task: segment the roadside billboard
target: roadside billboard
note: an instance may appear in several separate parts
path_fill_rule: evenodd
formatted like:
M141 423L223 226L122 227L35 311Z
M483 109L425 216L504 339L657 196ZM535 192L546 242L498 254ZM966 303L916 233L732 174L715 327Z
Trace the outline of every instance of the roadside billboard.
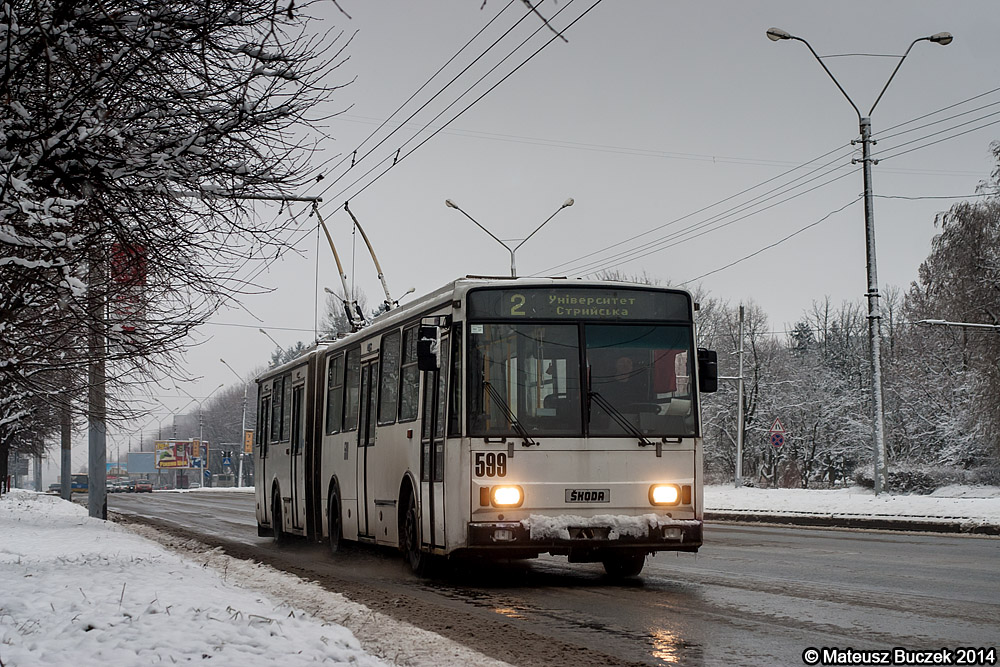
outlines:
M192 441L157 441L155 444L155 454L156 468L161 469L186 469L191 467L192 450L193 446Z
M127 466L127 472L130 474L152 474L156 472L155 457L155 452L137 452L135 453L128 453Z

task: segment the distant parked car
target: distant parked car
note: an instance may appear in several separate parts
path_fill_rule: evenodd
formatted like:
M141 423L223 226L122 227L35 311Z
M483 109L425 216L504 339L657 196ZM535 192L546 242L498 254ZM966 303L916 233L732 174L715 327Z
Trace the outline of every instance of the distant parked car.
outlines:
M59 494L61 491L61 483L57 482L49 485L48 489L48 493L52 493Z
M135 492L139 493L142 492L153 492L153 485L151 481L145 480L140 480L135 483Z
M136 490L136 481L134 480L129 480L126 484L126 486L124 490L127 492L135 492Z

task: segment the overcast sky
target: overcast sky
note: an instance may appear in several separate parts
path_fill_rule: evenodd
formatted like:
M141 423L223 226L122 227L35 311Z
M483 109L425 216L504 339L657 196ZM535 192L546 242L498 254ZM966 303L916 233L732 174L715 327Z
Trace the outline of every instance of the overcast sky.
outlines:
M506 275L509 253L443 201L452 199L496 235L517 244L570 197L576 199L516 253L519 275L587 276L600 269L616 269L676 284L698 285L732 305L753 300L765 309L776 332L790 327L815 300L861 301L866 288L861 170L851 164L851 140L858 137L858 116L802 42L768 40L764 32L773 25L808 40L819 55L859 54L824 60L863 113L867 113L899 58L914 39L943 31L954 33L952 45L916 44L872 116L876 158L874 181L879 287L907 287L929 250L936 215L976 189L994 167L988 147L999 135L1000 101L1000 13L995 2L803 2L799 1L719 2L618 1L571 0L541 2L539 9L569 41L555 40L424 145L419 144L554 36L535 15L527 17L453 84L447 83L528 12L521 0L458 0L361 2L340 0L350 19L329 2L322 6L329 28L355 34L343 66L329 73L331 83L351 83L338 93L322 146L330 167L323 181L303 194L324 196L323 211L350 275L374 305L382 300L381 284L359 238L354 249L350 219L341 206L347 198L374 244L394 298L413 286L420 295L465 274ZM256 330L263 326L281 345L312 341L316 302L323 308L323 286L340 289L336 269L324 240L318 249L319 290L316 299L317 237L303 211L301 252L273 263L259 278L272 291L242 300L246 310L226 310L201 330L188 357L189 392L200 397L237 378L218 361L222 356L241 374L266 362L275 345ZM440 96L348 172L338 156L363 155L443 87ZM535 37L438 119L433 118L537 29ZM391 114L484 27L485 31L395 117ZM176 410L190 400L162 390L161 399ZM376 181L398 150L401 160ZM393 121L366 143L366 138L391 116Z

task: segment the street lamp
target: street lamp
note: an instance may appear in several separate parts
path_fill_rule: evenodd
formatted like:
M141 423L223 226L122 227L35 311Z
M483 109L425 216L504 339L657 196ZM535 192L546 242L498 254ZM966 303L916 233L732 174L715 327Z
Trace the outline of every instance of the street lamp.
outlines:
M258 331L266 336L278 349L282 349L282 346L269 334L263 328L259 328Z
M808 42L781 29L772 27L765 33L771 41L794 40L803 42L857 113L861 135L865 214L868 315L871 358L874 468L874 492L877 496L881 490L881 481L884 471L879 471L885 459L884 430L884 413L880 359L881 320L876 264L872 181L870 147L872 142L870 116L912 48L917 42L928 41L944 45L950 44L953 40L951 33L943 32L914 40L900 58L867 115L862 115L861 111Z
M242 439L239 460L237 484L237 488L242 488L244 451L246 436L246 423L247 409L248 391L249 383L244 380L225 360L220 358L220 362L224 364L241 382L244 382L244 391L242 409L241 431Z
M224 383L221 383L207 395L203 399L199 400L179 386L175 385L176 388L192 399L192 401L198 404L199 418L199 447L204 447L203 430L203 415L202 404L206 401L217 391L225 386ZM205 456L199 456L199 463L201 464L198 469L200 474L199 477L199 484L202 484L204 480L203 478L205 465L204 464L209 450L205 446Z
M516 279L515 252L525 243L557 214L561 210L574 204L574 199L568 198L560 207L515 247L511 247L507 243L500 239L473 218L450 199L445 201L446 206L457 210L464 215L492 238L505 247L510 254L511 266L511 277Z
M933 319L924 319L916 322L917 325L924 326L929 326L933 325L960 328L977 329L991 330L1000 332L1000 325L995 325L979 323L953 322L945 320Z

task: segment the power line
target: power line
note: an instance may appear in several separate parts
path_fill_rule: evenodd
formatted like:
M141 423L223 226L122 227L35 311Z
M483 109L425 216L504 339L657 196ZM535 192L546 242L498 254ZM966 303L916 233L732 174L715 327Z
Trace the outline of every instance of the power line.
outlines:
M820 224L836 214L842 211L861 200L860 196L832 211L821 218L801 228L779 240L743 257L721 267L680 283L682 285L693 282L722 271L753 257L779 245L792 238Z
M844 168L844 164L819 174L803 183L793 186L789 184L773 189L767 193L712 217L707 220L690 225L665 236L632 249L620 252L615 255L594 261L572 269L572 275L580 275L609 268L618 264L634 260L677 245L683 242L729 226L823 187L854 173L850 171L799 193L788 196L774 204L763 205L817 180ZM761 206L763 207L722 224L708 229L685 239L670 243L684 234L708 227L733 216Z
M334 200L338 201L344 193L387 161L393 159L393 164L352 195L354 197L361 193L376 182L390 170L396 164L411 155L481 100L529 62L559 36L554 36L502 78L449 120L442 126L405 154L399 157L399 151L415 138L419 132L401 146L396 153L396 158L392 158L392 155L388 156L350 185L335 196ZM572 26L602 2L602 0L596 0L592 5L570 23L563 31L569 30ZM249 278L246 282L253 280L271 265L280 256L280 252L273 260L268 261ZM302 233L294 240L290 241L290 246L295 247L314 230L310 228ZM526 39L503 59L505 60L522 47L528 40ZM574 0L570 0L555 16L559 15L569 7ZM532 33L532 37L545 27L544 26ZM456 102L469 91L471 87L456 100ZM486 75L483 76L473 86L477 85ZM445 111L456 103L454 101ZM435 118L441 117L441 112Z
M975 100L1000 91L1000 87L998 87L952 104L895 125L882 130L882 132L890 132L896 129L932 116L962 105Z
M392 164L368 183L347 198L351 199L359 195L384 176L397 164L413 154L503 83L538 55L543 50L557 39L559 34L551 38L508 73L465 107L405 154L399 155L399 151L415 139L435 121L497 68L495 67L481 77L450 105L437 115L419 131L401 146ZM566 26L562 33L567 31L604 0L596 0L593 4ZM335 196L334 199L339 201L351 188L370 174L374 170L369 171ZM510 53L498 66L518 50L540 31L543 27L537 30ZM571 0L553 18L557 17L575 1ZM380 163L387 162L388 158Z
M935 121L893 134L885 135L879 135L878 141L883 141L912 132L939 124L995 106L1000 105L1000 101L985 105Z
M327 185L317 196L322 196L348 173L350 169L370 155L382 145L432 102L490 51L523 21L529 16L530 12L525 14L455 76L424 103L414 111L391 132L357 160L352 160L350 168ZM516 0L511 1L501 10L450 58L383 122L359 144L352 154L354 155L387 124L398 113L422 91L449 65L460 55L508 9ZM346 155L333 169L339 168L346 160Z
M549 273L578 262L589 257L605 253L612 248L618 247L654 232L665 227L709 209L721 203L740 196L755 189L764 184L759 184L703 208L693 213L664 224L603 249L595 251L568 261L546 270L542 273ZM615 255L583 265L585 269L596 270L603 268L609 268L618 264L644 257L650 253L636 254L643 248L650 248L671 239L670 235L664 238L628 251L624 251ZM953 108L998 91L1000 88L996 88L943 108L889 128L889 130L893 130ZM946 137L937 141L922 145L909 150L893 154L880 159L884 160L923 148L993 125L1000 121L994 121L963 132ZM915 131L941 122L945 122L995 105L1000 103L993 103L929 124L889 136L898 136L910 131ZM901 145L908 145L912 143L922 141L942 133L948 132L957 128L995 115L991 114L967 122L912 141ZM810 164L816 160L831 154L840 149L835 149L818 158L803 164ZM765 182L769 182L795 171L793 169ZM675 243L665 247L673 247ZM582 271L578 271L573 275L577 275Z
M842 150L846 146L842 146L824 154L764 181L685 215L657 226L651 229L618 242L600 250L594 251L554 266L544 270L541 274L550 274L579 261L621 246L709 210L782 178L789 175L806 166ZM842 159L844 155L838 157L795 179L791 183L801 179ZM750 200L751 202L790 185L786 184L772 189ZM717 217L735 211L747 204L740 204L714 216Z
M887 160L935 145L985 128L1000 123L1000 120L996 120L943 138L906 150L891 154L887 156L879 158L880 161ZM934 136L955 128L948 129L930 136ZM904 144L900 146L907 145L915 142L908 142ZM966 123L955 127L960 127Z

